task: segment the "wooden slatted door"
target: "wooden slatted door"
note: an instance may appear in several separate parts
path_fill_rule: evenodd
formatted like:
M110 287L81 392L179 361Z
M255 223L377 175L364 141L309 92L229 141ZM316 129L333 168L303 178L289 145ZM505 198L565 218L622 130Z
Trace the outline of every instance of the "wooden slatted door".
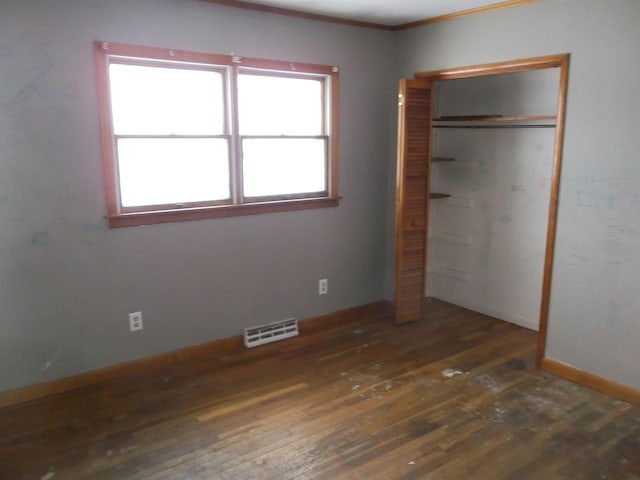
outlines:
M396 255L395 278L395 323L405 323L418 320L423 317L426 274L426 255L428 199L428 185L430 144L431 86L427 80L400 80L396 206Z

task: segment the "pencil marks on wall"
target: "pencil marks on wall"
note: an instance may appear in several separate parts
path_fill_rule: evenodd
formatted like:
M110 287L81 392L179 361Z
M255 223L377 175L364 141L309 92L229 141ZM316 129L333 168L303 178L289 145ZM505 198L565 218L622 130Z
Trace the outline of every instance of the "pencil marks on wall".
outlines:
M40 157L40 152L37 146L40 135L37 122L46 122L47 115L41 109L41 103L48 95L46 85L54 69L54 63L45 50L34 41L25 41L24 34L5 26L0 41L0 152L2 158L0 165L0 194L6 201L0 202L0 206L19 208L21 200L33 193L27 185L33 185L35 180L43 181L48 180L29 173L29 169L36 169L36 159ZM10 212L8 207L5 214Z
M640 227L638 223L640 216L640 180L633 171L612 172L605 176L600 176L592 172L579 177L573 187L567 201L578 207L578 214L572 220L576 229L580 228L579 224L589 218L595 218L600 228L586 233L583 243L600 242L603 260L612 267L614 275L620 273L620 269L640 260ZM573 260L587 258L586 254L577 249L573 255ZM568 264L574 265L575 261Z
M640 331L637 320L640 307L640 182L636 159L640 156L640 148L633 153L606 155L580 147L581 164L568 166L577 172L569 177L562 200L569 215L564 215L565 235L555 273L567 283L566 294L558 300L559 308L570 305L573 317L594 337L598 337L604 345L608 342L620 345L620 350L605 352L619 365L625 365L630 376L637 375L638 369L632 351L640 342ZM609 144L612 151L619 147L614 144ZM590 347L597 348L598 344L594 342Z
M23 72L25 76L22 82L24 82L22 85L9 101L9 105L18 105L23 103L29 99L33 95L38 92L38 84L46 75L50 73L54 66L53 64L49 63L50 64L38 65Z
M30 239L30 244L35 247L43 247L49 244L50 240L49 233L48 231L36 231L31 234Z
M0 46L0 90L3 94L0 98L0 105L4 108L9 108L19 106L30 100L36 94L46 95L45 91L41 91L41 82L54 70L54 63L46 50L34 41L24 41L22 37L27 35L14 33L15 37L6 39ZM10 64L13 68L7 68ZM20 68L15 68L17 64Z
M78 138L68 138L69 129L74 129L71 123L80 113L78 107L79 93L91 88L90 84L83 90L78 90L81 72L56 67L56 59L60 60L61 52L39 42L28 26L3 25L0 41L0 176L0 222L13 224L11 237L0 235L0 249L7 248L7 241L15 246L18 239L26 240L22 245L34 248L50 247L55 234L59 248L67 248L71 243L83 248L94 245L104 239L106 228L101 216L91 217L89 200L102 201L102 195L88 189L87 174L100 173L98 150L89 154L81 150L86 143L78 129ZM71 167L70 163L81 154L85 162ZM89 51L86 58L76 63L85 67L91 58ZM74 253L68 259L71 265L81 255ZM48 175L36 174L41 171L46 161ZM14 264L18 266L19 256L14 255ZM65 124L67 129L58 128Z

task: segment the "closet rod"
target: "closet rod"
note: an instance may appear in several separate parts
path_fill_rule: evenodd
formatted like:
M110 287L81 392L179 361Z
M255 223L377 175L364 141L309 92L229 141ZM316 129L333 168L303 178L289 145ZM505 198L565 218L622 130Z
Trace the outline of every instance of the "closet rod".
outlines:
M493 129L516 128L554 128L557 126L554 124L541 124L537 125L433 125L433 128L439 128L462 129Z

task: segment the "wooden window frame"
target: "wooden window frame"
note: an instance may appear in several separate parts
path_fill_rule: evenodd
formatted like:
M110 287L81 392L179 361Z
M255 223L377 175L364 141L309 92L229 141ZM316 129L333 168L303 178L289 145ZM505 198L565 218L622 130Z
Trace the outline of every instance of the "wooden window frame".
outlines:
M108 223L111 228L174 222L330 207L339 206L338 181L338 124L339 68L331 66L185 51L96 41L94 45L103 155L103 163ZM191 202L187 204L122 207L119 196L119 180L117 170L116 136L114 136L109 91L109 66L111 62L135 65L155 65L189 69L225 71L224 81L226 110L224 134L212 136L228 138L230 151L230 199L207 202ZM248 71L260 75L269 75L300 78L306 76L317 78L323 84L323 134L304 138L322 138L326 141L325 191L298 194L258 197L244 197L242 190L242 165L241 150L243 138L253 138L257 136L239 134L237 92L237 76ZM273 137L276 138L302 138L295 136Z

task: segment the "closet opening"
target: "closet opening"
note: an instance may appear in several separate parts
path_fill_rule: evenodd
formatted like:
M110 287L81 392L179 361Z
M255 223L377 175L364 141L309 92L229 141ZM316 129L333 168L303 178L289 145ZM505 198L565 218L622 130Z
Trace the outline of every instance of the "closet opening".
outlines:
M538 331L537 362L541 362L545 350L556 227L569 60L567 54L436 71L416 73L413 78L400 81L396 215L395 322L402 323L423 319L425 297L432 297Z

